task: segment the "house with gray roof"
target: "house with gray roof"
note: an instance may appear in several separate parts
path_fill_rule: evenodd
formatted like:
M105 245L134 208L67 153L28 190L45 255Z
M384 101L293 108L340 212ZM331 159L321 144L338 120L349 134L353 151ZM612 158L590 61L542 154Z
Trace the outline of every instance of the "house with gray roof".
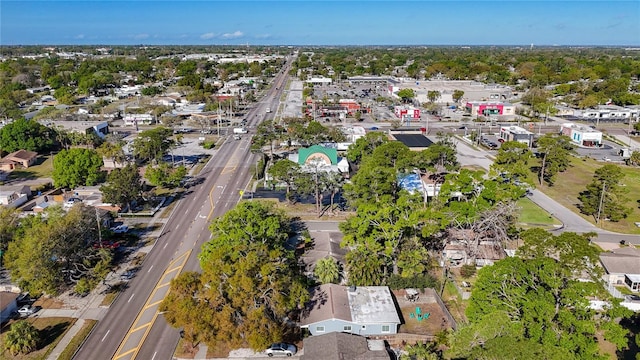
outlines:
M626 285L632 292L640 292L640 249L630 246L616 249L600 254L600 261L606 272L604 276L605 281L609 284L616 285Z
M309 337L304 340L304 355L301 356L301 360L343 360L347 359L352 360L389 360L392 358L381 340L368 340L364 337L358 335L339 332L333 332L327 334Z
M388 286L353 286L349 287L333 284L324 284L311 289L311 299L301 316L300 327L308 329L312 335L319 335L332 332L343 332L361 335L379 335L396 334L401 322L392 296Z

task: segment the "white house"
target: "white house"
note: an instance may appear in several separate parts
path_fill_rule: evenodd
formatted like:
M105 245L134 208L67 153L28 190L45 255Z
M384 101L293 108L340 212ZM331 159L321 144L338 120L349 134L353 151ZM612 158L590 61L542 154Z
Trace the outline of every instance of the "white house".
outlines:
M150 114L126 114L123 119L124 123L125 126L144 125L149 125L153 123L153 116Z
M0 193L0 205L5 206L10 208L14 208L19 206L27 202L28 198L27 194L20 193L15 191L8 191L2 190Z

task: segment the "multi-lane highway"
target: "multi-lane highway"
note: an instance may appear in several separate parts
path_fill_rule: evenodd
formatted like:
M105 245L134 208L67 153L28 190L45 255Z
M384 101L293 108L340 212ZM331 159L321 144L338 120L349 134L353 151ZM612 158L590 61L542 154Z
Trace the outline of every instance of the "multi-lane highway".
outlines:
M163 317L158 311L158 306L169 290L170 281L184 271L199 271L198 254L203 243L212 238L208 226L212 219L222 215L237 204L244 189L248 186L255 157L250 151L250 133L238 140L226 139L198 176L204 181L181 199L165 225L151 252L147 256L137 276L130 282L129 286L110 307L107 313L94 329L74 358L79 359L103 359L110 358L119 360L140 359L171 359L179 338L179 331L167 325ZM285 67L276 77L266 95L247 115L247 124L252 128L267 115L266 108L276 109L287 79L288 70L293 58L290 58Z

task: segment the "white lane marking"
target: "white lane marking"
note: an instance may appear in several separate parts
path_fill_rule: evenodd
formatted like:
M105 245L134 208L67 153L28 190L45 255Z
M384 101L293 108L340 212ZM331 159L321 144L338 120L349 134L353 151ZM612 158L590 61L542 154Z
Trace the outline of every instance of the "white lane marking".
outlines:
M176 226L176 231L180 226L180 224L179 224L177 225Z
M131 301L135 294L132 294L128 301L127 302L129 303Z
M168 244L168 242L166 243L165 244L163 248L163 249L167 249L166 248Z
M150 273L151 269L152 271L153 265L151 265L150 269L149 267L148 273Z
M151 360L154 360L157 354L157 352L154 352L154 354Z
M110 331L110 328L105 334L102 339L101 342L103 342L106 338L108 335Z

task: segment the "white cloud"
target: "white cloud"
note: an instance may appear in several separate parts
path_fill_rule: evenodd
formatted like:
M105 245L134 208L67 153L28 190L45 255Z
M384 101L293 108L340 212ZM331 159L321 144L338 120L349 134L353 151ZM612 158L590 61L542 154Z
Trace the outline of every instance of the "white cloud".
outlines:
M83 34L79 34L74 37L76 39L84 39L85 37L85 35Z
M232 33L225 33L220 36L223 39L235 39L244 36L244 33L240 31L236 31Z
M137 40L140 40L149 38L149 34L136 34L138 35L134 35L133 38Z
M208 32L210 33L205 33L201 35L200 36L201 39L205 39L205 40L214 38L215 36L216 35L212 32Z
M272 35L270 34L259 34L255 36L255 38L262 39L268 39L272 37Z

